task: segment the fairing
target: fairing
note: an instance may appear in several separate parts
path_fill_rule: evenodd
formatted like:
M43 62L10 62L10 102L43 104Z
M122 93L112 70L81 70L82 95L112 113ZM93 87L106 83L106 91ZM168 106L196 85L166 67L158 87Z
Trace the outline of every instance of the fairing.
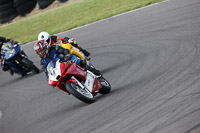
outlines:
M97 93L102 86L101 85L99 81L97 80L95 75L89 71L88 72L83 68L77 65L76 64L69 61L68 62L64 62L60 63L59 60L55 61L55 59L48 64L47 69L49 76L49 82L48 80L49 85L53 86L57 86L60 89L64 91L70 93L66 90L65 86L63 89L63 81L66 76L71 77L71 78L67 80L64 84L65 84L68 82L72 82L76 83L80 85L80 82L76 79L81 79L82 82L86 84L82 84L89 89L88 90L93 93ZM87 73L93 75L93 79L91 81L91 77L88 81L88 78ZM87 83L85 82L87 81ZM87 80L86 79L87 77Z

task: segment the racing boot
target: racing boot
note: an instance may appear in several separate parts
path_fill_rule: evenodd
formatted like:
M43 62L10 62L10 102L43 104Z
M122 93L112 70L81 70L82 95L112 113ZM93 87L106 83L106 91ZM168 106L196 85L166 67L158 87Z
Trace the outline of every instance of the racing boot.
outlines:
M100 71L96 69L92 66L87 65L86 61L84 60L83 59L80 63L81 68L82 67L86 67L85 68L93 73L98 77L101 77L102 76Z
M11 69L10 71L10 75L13 76L14 74L14 73Z
M88 66L88 68L86 68L97 76L97 77L101 77L101 73L100 70L95 69L93 66Z

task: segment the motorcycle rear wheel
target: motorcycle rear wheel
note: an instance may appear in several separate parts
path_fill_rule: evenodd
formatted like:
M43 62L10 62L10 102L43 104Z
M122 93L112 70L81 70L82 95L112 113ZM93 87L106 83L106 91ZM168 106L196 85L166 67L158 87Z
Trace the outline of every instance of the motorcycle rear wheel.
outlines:
M79 85L72 82L68 82L66 85L66 89L75 97L80 100L86 103L89 103L90 104L94 102L95 100L95 99L92 93L88 90L86 88L82 89Z

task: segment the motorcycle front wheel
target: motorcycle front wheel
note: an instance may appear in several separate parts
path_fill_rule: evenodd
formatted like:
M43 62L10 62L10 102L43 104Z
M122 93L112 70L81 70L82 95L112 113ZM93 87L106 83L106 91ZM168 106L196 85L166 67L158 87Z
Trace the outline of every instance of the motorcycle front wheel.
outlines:
M89 90L85 88L83 89L77 84L73 82L68 82L66 85L66 89L75 97L80 100L86 103L92 103L96 100L95 99L93 95Z
M38 68L34 65L32 61L31 62L28 58L24 58L20 61L26 66L24 67L27 67L31 70L35 72L36 74L40 72Z
M102 87L99 91L100 94L106 94L110 92L111 90L111 85L110 84L105 78L101 77L98 79L102 86Z

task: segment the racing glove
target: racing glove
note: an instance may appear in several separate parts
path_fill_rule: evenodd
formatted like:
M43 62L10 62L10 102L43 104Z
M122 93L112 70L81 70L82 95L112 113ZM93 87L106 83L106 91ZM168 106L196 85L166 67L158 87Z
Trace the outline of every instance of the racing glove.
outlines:
M70 44L74 43L74 39L73 38L69 38L68 41Z
M73 38L68 38L68 43L69 43L75 47L79 49L80 49L80 45L79 47L77 43Z

